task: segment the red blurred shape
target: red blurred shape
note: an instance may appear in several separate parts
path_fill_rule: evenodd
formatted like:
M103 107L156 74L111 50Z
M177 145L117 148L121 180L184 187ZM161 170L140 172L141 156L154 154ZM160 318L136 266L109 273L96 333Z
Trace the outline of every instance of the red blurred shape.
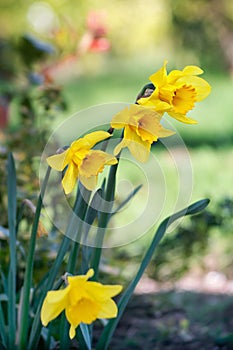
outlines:
M9 105L10 99L6 96L0 96L0 127L1 129L5 129L6 128L8 124L9 114Z
M94 52L101 52L108 51L110 48L110 43L108 39L106 38L94 38L90 45L89 50L89 51Z

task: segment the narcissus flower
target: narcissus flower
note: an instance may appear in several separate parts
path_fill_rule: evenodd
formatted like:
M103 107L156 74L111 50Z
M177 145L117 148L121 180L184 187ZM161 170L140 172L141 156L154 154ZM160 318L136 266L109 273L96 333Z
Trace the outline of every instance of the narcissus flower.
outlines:
M122 141L115 147L114 154L116 155L120 152L122 148L127 147L130 151L133 156L138 160L142 162L146 162L149 156L151 144L156 141L160 138L166 137L174 134L174 132L170 130L163 128L160 122L162 115L156 112L150 108L146 108L139 105L134 104L129 107L127 107L118 113L114 116L111 122L111 126L116 129L124 128L124 136Z
M83 185L89 190L93 190L96 186L98 178L98 174L103 171L105 165L112 165L117 163L117 160L114 156L99 150L90 150L97 143L111 136L108 132L100 131L95 131L73 142L69 148L65 151L63 153L54 155L47 158L48 163L54 170L61 171L67 167L62 183L65 193L68 194L72 191L78 178Z
M122 285L103 285L97 282L89 281L87 280L94 275L94 270L90 268L86 275L74 276L68 276L67 280L68 284L66 288L62 290L48 292L44 300L41 311L41 323L45 326L54 319L64 310L67 319L70 324L70 328L69 335L71 339L75 337L76 329L80 323L90 324L98 318L113 318L117 316L118 311L116 303L111 299L122 291Z
M211 90L210 85L203 79L197 76L203 73L203 70L196 66L187 66L182 70L174 70L167 74L166 67L167 63L165 60L164 66L149 78L155 87L154 92L148 97L142 98L137 101L140 105L152 107L158 112L161 113L167 112L171 116L180 121L185 123L192 124L197 123L196 121L187 117L186 114L188 111L192 110L196 102L200 101L207 97Z

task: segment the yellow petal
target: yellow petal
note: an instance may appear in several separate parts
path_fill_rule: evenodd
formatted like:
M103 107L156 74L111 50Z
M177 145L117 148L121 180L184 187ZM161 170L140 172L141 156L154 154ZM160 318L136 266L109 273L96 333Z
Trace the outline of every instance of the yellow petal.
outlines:
M116 317L118 313L118 309L116 303L111 299L109 299L102 303L101 304L101 308L97 316L97 318L112 318Z
M168 111L168 113L169 115L177 120L187 124L196 124L199 123L195 120L190 118L185 115L173 112L174 111Z
M104 285L98 282L96 282L90 281L85 284L85 289L86 293L90 296L90 298L96 299L100 301L111 298L115 296L121 292L123 287L120 285Z
M94 276L94 269L90 268L87 272L85 276L85 277L87 280Z
M142 162L146 162L148 159L151 145L152 144L146 141L143 141L139 135L137 135L136 131L133 129L128 125L125 127L124 134L124 138L122 142L118 145L116 147L114 150L114 154L115 154L124 147L128 147L129 150L134 157L138 160Z
M111 127L116 129L120 129L125 127L125 126L129 121L130 116L129 107L126 107L121 111L116 114L113 118L111 122Z
M130 129L126 127L125 132L126 130L125 135L126 139L130 140L129 144L128 145L129 150L134 157L138 160L142 162L146 162L148 160L151 144L151 143L142 140L135 132L130 132L129 134Z
M183 77L178 80L177 83L184 83L187 85L193 86L195 88L196 94L196 101L200 101L207 97L211 91L211 87L208 83L208 82L203 79L199 77L193 76L185 76L187 77Z
M86 177L81 175L80 174L79 179L82 184L87 190L92 191L96 188L98 181L98 176L94 175L89 177Z
M83 139L83 140L87 142L89 146L89 148L92 148L95 144L112 136L112 135L107 132L103 131L97 131L90 133L84 136Z
M137 133L139 135L143 142L144 141L149 142L151 144L156 141L157 141L158 137L158 133L159 133L157 129L157 134L156 134L149 132L144 128L140 128L142 127L138 128Z
M150 143L152 143L157 140L159 132L160 126L159 120L161 119L161 116L155 112L154 111L154 115L152 114L147 114L139 120L139 125L137 130L136 128L137 133L141 138L143 141L147 141Z
M67 319L71 325L72 325L76 328L81 322L88 324L90 324L95 320L97 319L97 316L100 309L100 305L96 302L90 299L86 298L82 298L73 306L66 308L66 315Z
M136 142L134 141L130 142L129 146L128 147L131 153L134 157L136 159L141 162L145 163L148 160L150 152L151 144L145 141L143 141L139 138L140 139Z
M81 176L89 177L93 175L98 175L98 173L102 172L105 165L107 164L112 165L110 164L115 164L117 163L117 159L112 155L102 151L98 150L91 150L86 156L83 160L81 165L79 169L80 173L80 177Z
M130 142L129 140L123 139L114 149L114 154L115 156L119 155L119 154L123 148L128 147L128 145Z
M190 66L186 66L183 70L183 72L182 70L183 74L188 75L201 75L203 72L203 70L197 66L191 65Z
M69 335L70 339L73 339L74 338L76 334L76 330L74 326L72 325L70 326Z
M54 155L47 158L47 162L51 168L52 168L58 171L61 171L66 167L68 163L67 156L68 150L67 150L63 152L64 153Z
M69 290L66 287L65 289L57 291L50 291L48 292L46 297L44 300L41 311L41 321L44 326L47 326L48 323L54 319L65 309L67 302L67 298Z
M166 69L167 61L164 61L164 63L163 67L159 69L156 73L152 74L149 78L155 87L159 87L165 85L167 82L167 71Z
M78 281L79 284L80 280L82 282L88 281L87 280L94 276L94 270L91 268L90 268L85 275L69 276L68 276L67 280L68 278L68 284L72 286L75 286Z
M70 291L70 289L68 285L66 288L60 290L50 291L47 293L47 297L46 297L49 303L63 303L63 302L67 297Z
M64 176L62 180L62 184L64 189L65 194L67 194L71 193L76 183L78 176L78 167L72 162L71 162L68 167Z
M175 134L175 132L171 130L163 128L164 127L161 127L159 133L158 137L161 138L168 137Z
M162 115L158 113L153 109L155 108L147 107L147 106L145 107L141 105L135 104L130 106L130 114L132 118L130 118L129 124L133 126L137 126L138 122L144 118L147 117L153 117L157 119L159 121L162 117Z
M72 339L75 337L76 333L76 329L82 321L81 319L81 315L79 314L75 308L73 308L67 307L65 310L65 314L67 319L70 324L69 336L71 340Z
M171 108L170 104L164 101L162 101L158 98L158 94L156 91L156 94L152 94L150 97L146 98L142 98L137 101L140 105L147 107L151 107L152 108L157 112L161 114L162 113L163 113Z
M199 75L203 73L203 70L196 66L186 66L182 71L180 70L172 70L168 75L167 82L170 84L175 84L177 80L184 77L185 80L187 77L188 76L192 76Z
M79 178L82 183L87 189L92 190L96 187L97 183L97 175L101 172L103 171L105 165L112 165L117 163L117 159L114 156L102 151L98 150L91 150L85 157L82 162L79 169Z

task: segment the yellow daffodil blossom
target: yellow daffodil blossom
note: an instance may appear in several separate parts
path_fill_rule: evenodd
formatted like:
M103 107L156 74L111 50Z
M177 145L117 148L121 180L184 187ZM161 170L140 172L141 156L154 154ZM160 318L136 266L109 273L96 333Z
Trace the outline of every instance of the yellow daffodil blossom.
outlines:
M124 136L122 141L115 147L114 154L117 155L124 147L128 147L132 155L138 160L142 162L146 162L149 156L150 150L152 143L156 141L160 138L166 137L174 134L174 132L170 130L163 128L160 122L162 115L150 108L146 108L136 104L132 104L129 108L127 107L115 115L112 120L111 123L112 128L119 129L124 128Z
M95 131L73 142L67 150L59 154L54 155L47 158L47 161L50 167L58 171L62 171L67 167L65 174L62 180L62 184L66 195L72 192L78 178L83 185L89 190L92 190L96 187L99 173L103 171L105 165L112 165L117 163L117 160L114 156L99 150L90 150L97 143L111 136L108 132L102 131Z
M182 70L173 70L168 75L166 69L167 61L165 61L164 66L149 78L155 87L154 92L149 97L141 98L137 101L140 105L152 107L158 112L161 113L167 112L172 117L182 122L189 124L194 124L198 122L186 116L187 112L193 109L195 103L202 100L208 96L211 90L210 85L203 79L197 76L203 73L203 70L196 66L187 66Z
M87 280L94 276L94 269L89 269L86 275L74 276L68 276L67 279L68 284L65 289L54 291L49 291L44 300L41 311L41 321L43 326L47 326L48 323L57 317L64 309L67 320L70 324L70 328L69 335L71 339L75 337L76 329L81 323L90 324L98 318L113 318L117 316L118 311L116 303L111 299L122 291L122 285L103 285L100 283Z

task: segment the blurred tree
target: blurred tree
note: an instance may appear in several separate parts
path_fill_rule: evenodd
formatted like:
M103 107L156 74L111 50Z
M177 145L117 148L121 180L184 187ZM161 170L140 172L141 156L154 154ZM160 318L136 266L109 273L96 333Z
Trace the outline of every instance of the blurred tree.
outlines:
M211 66L215 69L219 69L228 68L233 74L233 1L225 0L220 1L216 0L198 0L194 1L190 0L169 0L171 8L173 30L172 32L173 38L176 48L182 48L194 52L200 58L202 65L206 65Z
M100 12L104 13L107 28L108 36L111 41L112 54L119 57L142 55L146 52L145 56L151 53L156 58L162 59L170 53L172 48L178 58L179 54L183 61L185 50L195 55L195 60L203 65L211 66L215 69L227 68L233 72L233 2L228 0L195 0L166 0L162 1L146 0L142 2L138 0L102 0L98 2L91 0L87 1L81 0L72 2L53 0L41 1L21 0L19 5L19 1L13 0L2 0L0 4L0 28L2 38L10 35L17 36L22 36L26 31L51 41L55 39L57 46L63 53L71 47L77 48L76 44L90 24L87 20L89 12ZM105 47L106 41L102 40L92 42L92 49ZM190 61L190 54L187 59Z

